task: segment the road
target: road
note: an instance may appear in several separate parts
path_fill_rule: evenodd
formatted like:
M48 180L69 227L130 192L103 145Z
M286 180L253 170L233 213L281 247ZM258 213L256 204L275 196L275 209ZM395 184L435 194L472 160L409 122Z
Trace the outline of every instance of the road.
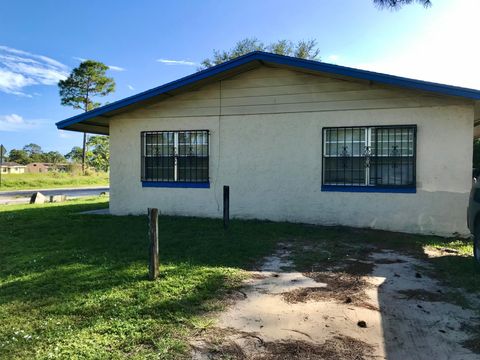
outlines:
M109 187L84 187L80 188L68 188L46 189L27 190L9 191L0 191L0 204L6 204L27 203L33 193L38 191L47 197L54 195L65 195L70 198L94 196L98 195L103 192L109 193Z

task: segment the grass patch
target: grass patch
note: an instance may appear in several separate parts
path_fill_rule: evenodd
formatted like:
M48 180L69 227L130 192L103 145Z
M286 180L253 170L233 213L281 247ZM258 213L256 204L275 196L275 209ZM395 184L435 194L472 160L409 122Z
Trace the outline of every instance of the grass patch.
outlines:
M422 253L423 246L440 243L445 248L449 241L438 238L356 229L310 226L297 224L232 220L228 231L224 231L221 220L162 216L159 221L161 278L153 283L147 280L148 258L147 219L143 216L80 215L79 212L108 206L106 199L96 198L56 204L0 206L0 358L17 359L34 358L137 359L176 359L189 356L188 337L212 324L206 314L223 308L226 295L238 288L248 269L254 269L264 256L271 254L279 243L291 243L296 266L306 271L318 271L317 266L334 266L339 260L360 259L380 243L391 248ZM472 290L479 290L478 270L471 256L449 256L447 269L441 258L432 260L445 280L465 284ZM470 269L463 272L451 269L463 267Z
M147 281L148 242L146 217L130 216L125 217L81 215L77 212L108 206L104 199L74 201L58 204L7 206L0 207L0 320L0 358L16 359L37 358L178 358L187 354L186 340L191 331L208 325L203 314L222 308L224 295L238 287L246 269L252 268L262 257L272 253L278 240L299 227L294 225L256 222L232 221L228 232L224 232L221 220L187 218L161 217L159 222L160 238L161 280L154 282Z
M109 182L109 173L94 173L87 175L77 175L69 173L49 172L47 173L36 173L14 174L2 174L2 186L0 187L0 191L7 191L33 189L60 188L64 187L99 186L108 186Z
M423 259L432 265L433 270L430 274L452 287L462 288L470 292L480 292L480 267L473 258L473 241L469 239L447 238L373 230L341 227L316 227L319 231L312 231L311 236L299 238L294 242L293 253L295 265L302 271L312 272L334 267L348 259L365 260L372 251L384 249L389 249L412 255ZM424 254L427 247L433 248L452 249L459 252L455 254L446 253L439 257L429 258ZM348 266L345 271L349 272Z

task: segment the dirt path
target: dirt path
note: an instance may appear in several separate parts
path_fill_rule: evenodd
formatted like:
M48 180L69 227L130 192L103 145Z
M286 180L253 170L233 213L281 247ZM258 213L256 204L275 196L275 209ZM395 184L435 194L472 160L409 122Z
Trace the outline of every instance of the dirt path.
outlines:
M240 300L218 316L216 327L203 334L192 342L194 359L377 359L478 359L479 355L471 352L460 344L469 337L465 330L465 324L478 324L479 320L473 311L445 302L449 289L441 286L434 280L417 272L417 268L428 266L424 261L389 251L376 252L370 255L369 261L355 262L374 268L370 276L356 276L339 271L305 274L293 271L288 248L284 248L265 260L263 267L247 283Z

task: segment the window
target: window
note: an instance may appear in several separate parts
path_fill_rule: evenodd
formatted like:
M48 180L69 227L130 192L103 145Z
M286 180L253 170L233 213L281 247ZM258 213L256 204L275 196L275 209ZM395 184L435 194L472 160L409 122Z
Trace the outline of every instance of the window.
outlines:
M142 156L142 181L147 187L149 182L177 184L208 184L209 180L209 132L206 130L195 130L193 131L172 131L142 132L141 136Z
M351 127L323 128L323 190L330 190L342 187L352 187L361 188L365 191L374 190L379 188L402 189L415 189L416 179L416 126Z

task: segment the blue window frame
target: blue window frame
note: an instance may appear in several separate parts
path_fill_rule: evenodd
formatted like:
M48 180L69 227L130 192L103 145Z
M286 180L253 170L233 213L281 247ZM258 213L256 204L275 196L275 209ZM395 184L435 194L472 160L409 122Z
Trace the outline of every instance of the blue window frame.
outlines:
M209 181L209 130L190 130L188 131L150 131L141 133L141 178L143 186L148 187L208 187Z
M334 127L323 128L322 187L323 191L390 192L415 192L416 184L416 125L403 125L401 126Z

